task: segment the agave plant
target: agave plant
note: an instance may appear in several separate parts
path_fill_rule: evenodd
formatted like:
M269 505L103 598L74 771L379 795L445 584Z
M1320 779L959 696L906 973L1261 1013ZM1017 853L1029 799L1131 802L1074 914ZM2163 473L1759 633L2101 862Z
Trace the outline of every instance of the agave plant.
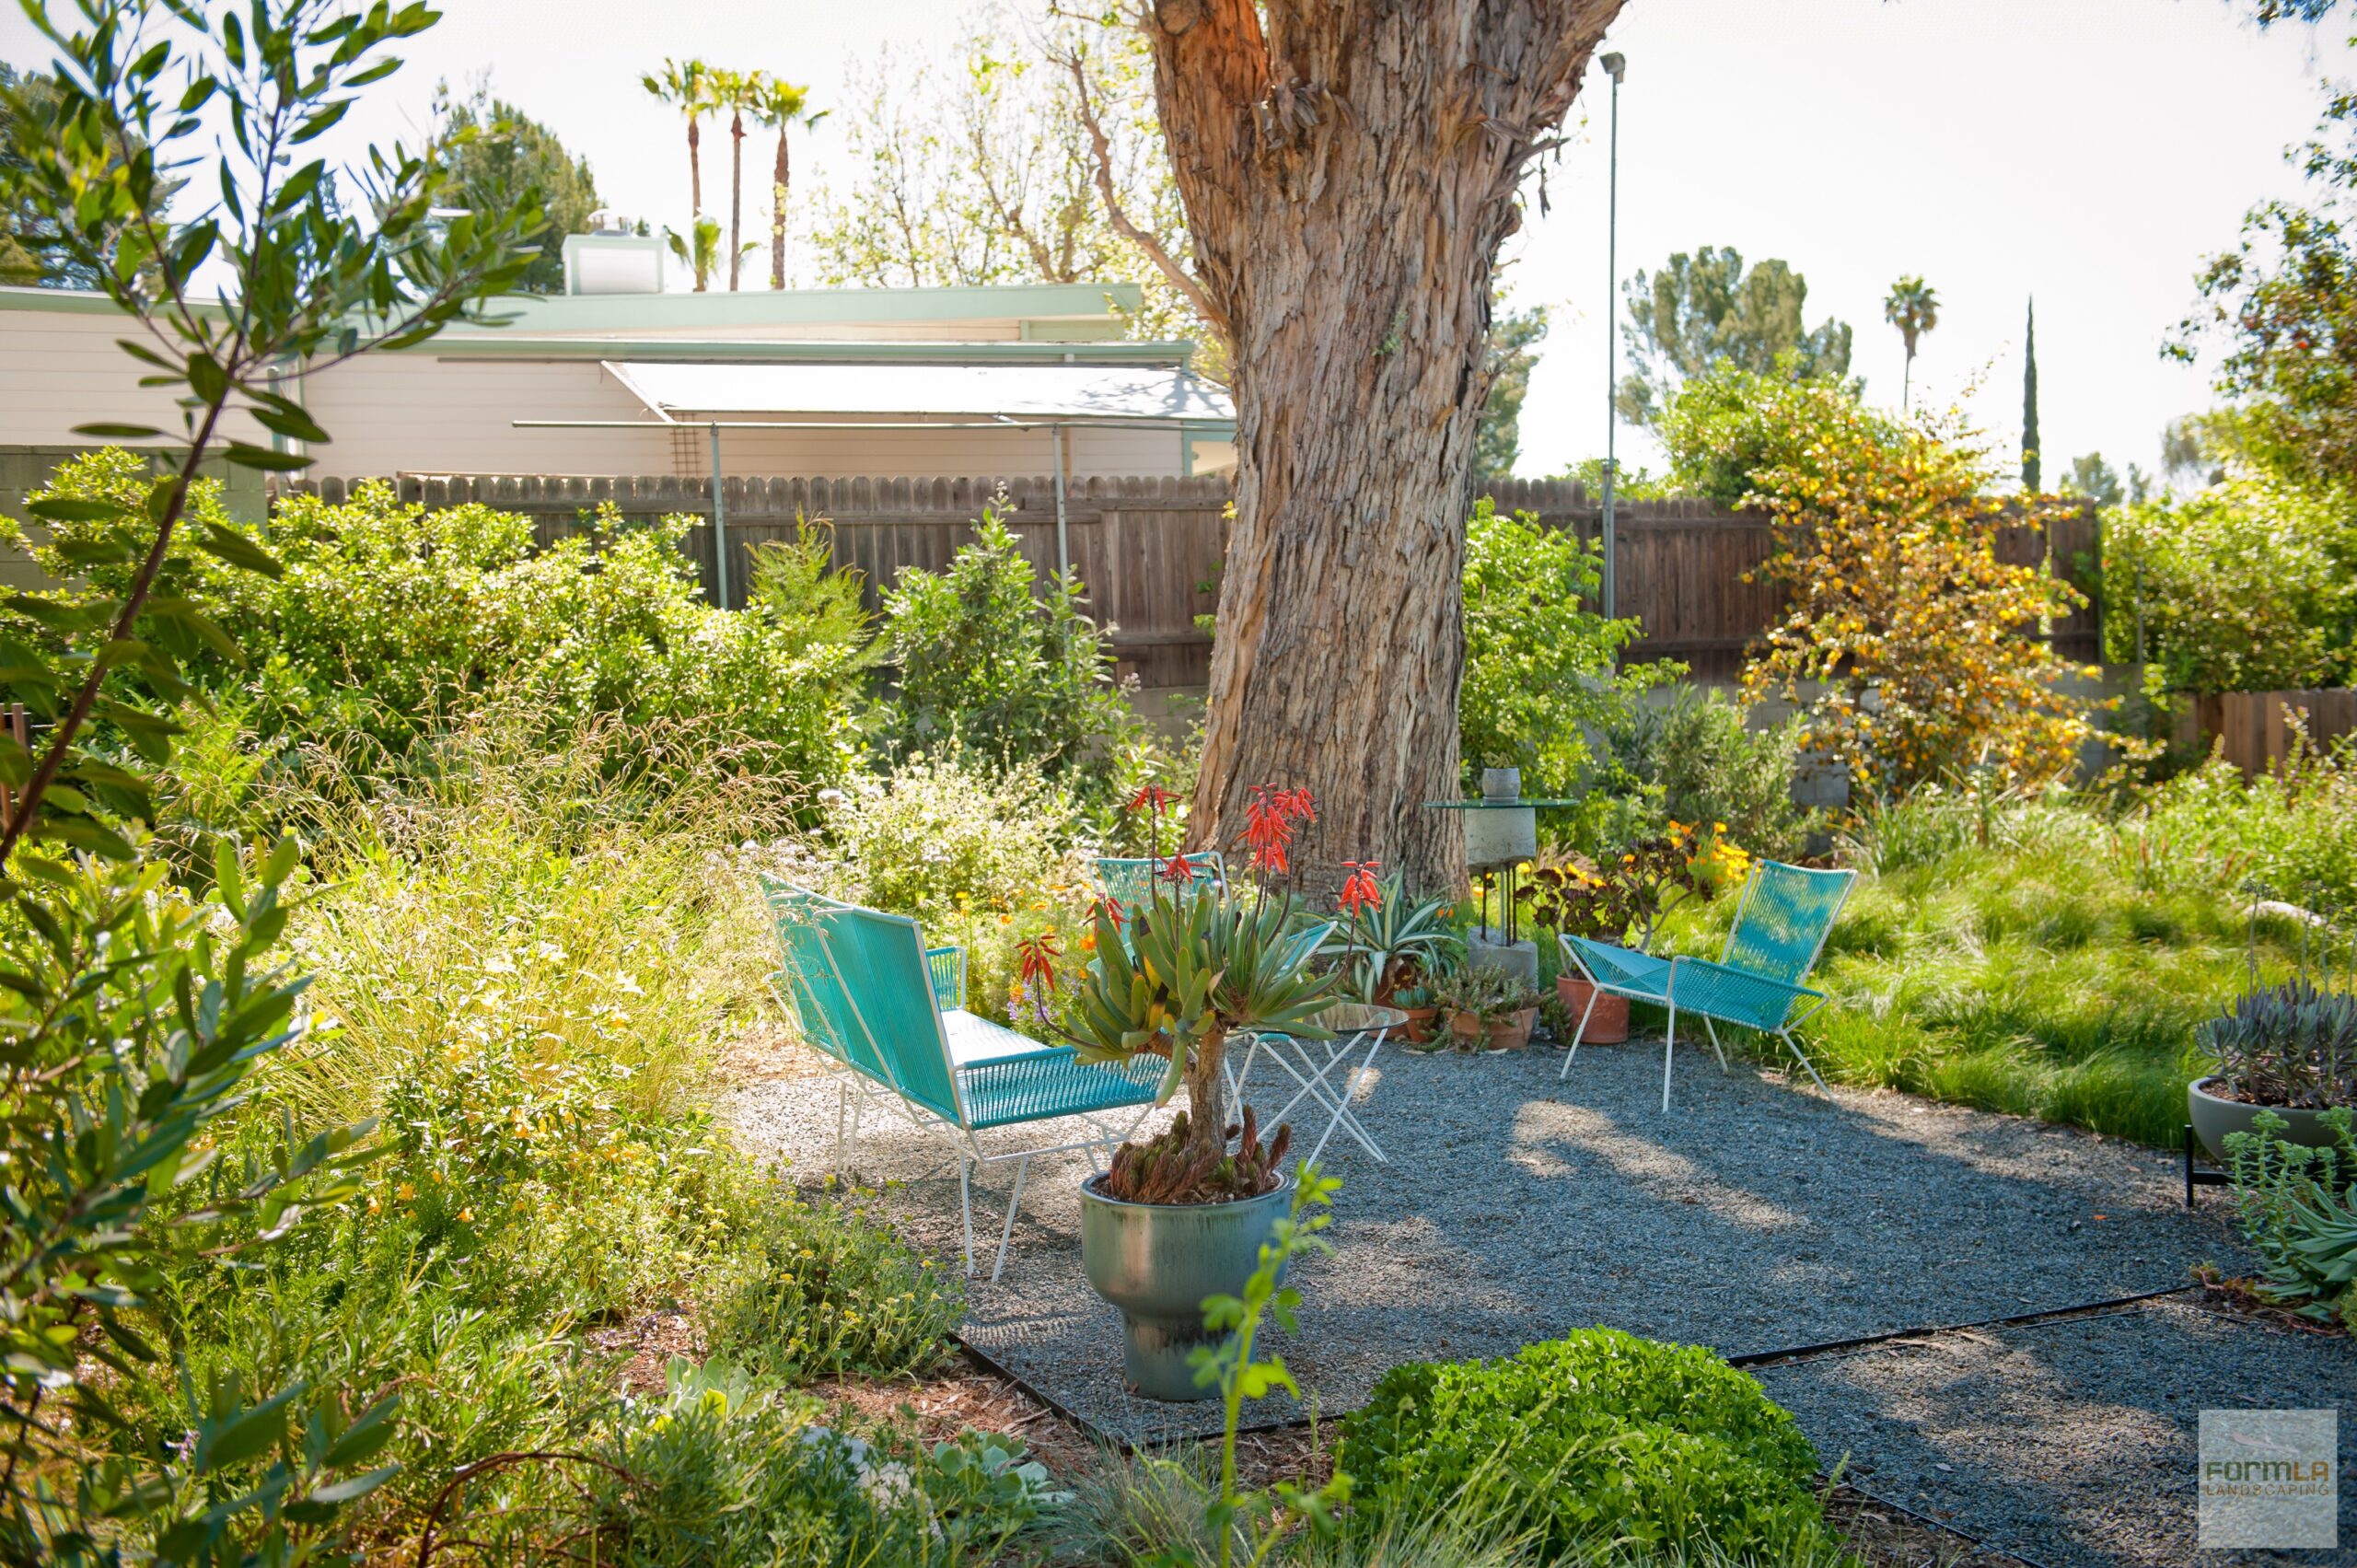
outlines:
M1318 949L1319 956L1340 959L1345 966L1348 993L1356 1000L1380 1005L1394 1001L1397 993L1446 971L1461 950L1461 938L1446 923L1451 904L1439 897L1416 902L1405 897L1403 878L1396 874L1376 882L1381 896L1351 908Z
M1210 1169L1225 1157L1229 1136L1224 1061L1227 1039L1236 1032L1279 1031L1305 1039L1331 1038L1318 1017L1338 997L1339 975L1312 972L1311 963L1330 927L1295 928L1292 900L1206 884L1178 889L1157 883L1144 907L1129 914L1126 934L1110 907L1097 913L1097 958L1083 981L1071 1032L1083 1061L1125 1063L1146 1053L1168 1058L1158 1098L1167 1103L1184 1084L1191 1110L1184 1149L1187 1166Z

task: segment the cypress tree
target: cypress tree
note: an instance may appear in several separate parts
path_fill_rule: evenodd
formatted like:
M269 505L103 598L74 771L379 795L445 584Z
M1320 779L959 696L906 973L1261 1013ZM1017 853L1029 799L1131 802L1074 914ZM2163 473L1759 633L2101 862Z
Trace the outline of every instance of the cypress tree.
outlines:
M2022 482L2025 491L2034 493L2040 489L2040 473L2038 399L2038 377L2035 353L2035 313L2033 297L2029 303L2026 335L2022 464Z

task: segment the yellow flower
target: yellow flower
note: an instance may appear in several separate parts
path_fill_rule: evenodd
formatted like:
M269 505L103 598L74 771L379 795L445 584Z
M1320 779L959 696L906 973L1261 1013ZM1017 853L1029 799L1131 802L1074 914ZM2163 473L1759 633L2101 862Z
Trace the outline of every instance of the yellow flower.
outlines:
M462 1209L457 1217L461 1224L470 1224L474 1220L470 1206Z

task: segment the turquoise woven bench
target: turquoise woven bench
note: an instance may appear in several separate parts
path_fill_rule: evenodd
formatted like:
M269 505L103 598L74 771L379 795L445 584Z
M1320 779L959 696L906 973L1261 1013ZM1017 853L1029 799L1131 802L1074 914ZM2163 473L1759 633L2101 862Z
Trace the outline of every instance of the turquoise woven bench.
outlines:
M771 981L806 1039L839 1073L835 1170L842 1172L855 1150L862 1104L869 1098L900 1109L920 1131L950 1144L958 1160L967 1271L974 1272L970 1175L977 1165L1018 1161L993 1281L1003 1269L1031 1157L1080 1149L1096 1164L1132 1132L1153 1105L1162 1065L1146 1058L1121 1069L1080 1063L1072 1048L1047 1045L963 1009L964 956L955 947L926 948L915 921L834 900L782 881L762 879L784 962ZM1091 1136L985 1153L978 1133L1065 1118L1082 1118ZM1116 1112L1137 1111L1116 1126Z
M1667 1007L1662 1110L1669 1110L1676 1022L1681 1010L1701 1016L1723 1068L1726 1062L1715 1034L1715 1021L1725 1021L1779 1037L1823 1091L1827 1086L1793 1035L1794 1028L1826 1004L1825 995L1804 985L1856 879L1853 871L1818 871L1763 860L1747 881L1727 944L1718 962L1686 957L1663 958L1569 935L1560 937L1564 960L1595 987L1572 1040L1560 1076L1567 1078L1597 994L1609 993Z

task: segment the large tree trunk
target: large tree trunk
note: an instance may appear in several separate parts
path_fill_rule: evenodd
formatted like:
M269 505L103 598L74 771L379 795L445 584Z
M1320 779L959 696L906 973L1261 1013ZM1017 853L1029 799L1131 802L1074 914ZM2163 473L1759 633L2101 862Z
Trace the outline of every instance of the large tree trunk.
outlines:
M1236 507L1219 603L1204 754L1190 826L1198 845L1237 840L1249 786L1265 783L1315 791L1321 818L1299 846L1309 881L1339 881L1339 861L1376 857L1429 889L1464 883L1459 815L1420 807L1459 793L1456 714L1463 666L1461 578L1494 266L1500 242L1517 226L1520 174L1570 107L1587 57L1624 0L1299 0L1268 6L1264 36L1254 0L1155 0L1145 22L1155 57L1158 104L1192 237L1196 270L1233 344L1239 457Z

